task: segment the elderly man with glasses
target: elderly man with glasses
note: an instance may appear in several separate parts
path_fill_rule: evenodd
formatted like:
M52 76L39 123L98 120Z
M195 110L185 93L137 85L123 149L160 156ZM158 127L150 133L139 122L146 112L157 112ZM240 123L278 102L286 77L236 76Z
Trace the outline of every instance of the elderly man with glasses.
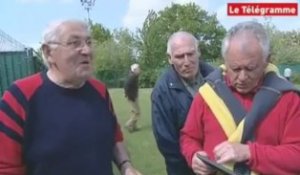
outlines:
M51 24L44 33L42 48L45 63L49 70L16 81L4 94L0 106L0 174L19 175L104 175L112 175L112 160L116 163L123 175L139 175L140 173L133 168L123 142L123 136L116 118L108 92L104 84L92 78L92 68L93 54L92 41L88 27L84 22L75 20L67 20Z

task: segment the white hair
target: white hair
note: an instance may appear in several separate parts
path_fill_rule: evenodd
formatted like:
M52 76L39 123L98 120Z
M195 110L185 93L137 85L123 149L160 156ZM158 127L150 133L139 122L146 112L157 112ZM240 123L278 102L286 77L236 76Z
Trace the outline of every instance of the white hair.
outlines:
M70 19L66 20L61 20L50 22L44 31L43 30L42 39L42 45L49 45L49 47L54 48L58 46L56 45L50 45L51 42L58 42L58 41L61 36L62 31L63 27L62 27L63 25L72 23L73 25L74 23L77 24L81 25L89 32L90 32L89 25L85 22L80 20L74 19ZM43 53L43 61L46 66L49 67L49 64L47 59Z
M254 21L249 21L245 22L239 23L238 24L234 26L229 30L227 34L223 40L222 45L222 55L224 59L227 53L231 39L235 36L244 32L249 32L249 33L254 35L258 41L261 47L263 54L263 58L267 60L269 58L270 52L270 40L268 35L262 24L259 23Z
M134 72L135 72L135 70L139 68L139 64L135 63L131 65L131 71Z
M170 55L172 54L172 47L174 40L178 39L179 38L190 38L194 41L195 47L196 50L199 55L199 51L198 46L199 42L198 42L197 38L190 33L185 31L180 31L173 33L169 38L167 44L167 54Z

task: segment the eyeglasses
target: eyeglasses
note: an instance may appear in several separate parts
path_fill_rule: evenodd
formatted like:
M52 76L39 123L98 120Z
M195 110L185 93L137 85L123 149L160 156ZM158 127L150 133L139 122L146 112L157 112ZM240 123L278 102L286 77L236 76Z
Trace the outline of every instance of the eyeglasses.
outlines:
M62 42L52 41L47 43L49 44L60 45L66 47L72 48L73 49L77 49L82 48L86 45L85 44L89 47L93 47L94 46L94 42L90 39L82 40L76 39L78 40L74 40L66 42Z

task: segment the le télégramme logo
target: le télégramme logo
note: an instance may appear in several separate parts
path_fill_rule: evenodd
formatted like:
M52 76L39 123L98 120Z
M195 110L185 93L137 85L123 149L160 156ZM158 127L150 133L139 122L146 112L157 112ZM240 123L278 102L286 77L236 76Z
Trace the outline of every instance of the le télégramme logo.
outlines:
M228 3L227 6L227 12L228 16L298 16L298 3Z

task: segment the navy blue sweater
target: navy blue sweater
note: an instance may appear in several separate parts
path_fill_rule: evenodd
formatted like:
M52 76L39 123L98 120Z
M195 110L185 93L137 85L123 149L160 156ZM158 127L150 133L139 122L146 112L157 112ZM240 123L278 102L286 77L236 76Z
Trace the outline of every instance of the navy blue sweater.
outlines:
M5 128L0 130L7 136L6 140L0 137L0 141L4 141L8 142L8 138L14 140L21 145L21 164L25 165L26 169L26 175L112 175L112 170L113 150L117 134L121 139L121 134L118 127L107 90L104 85L96 80L89 80L84 86L79 89L68 89L60 87L49 80L44 72L16 82L7 92L16 99L18 106L12 106L13 103L7 102L10 98L4 98L0 103L7 103L6 107L15 114L10 114L6 116L16 121L23 132L18 133L18 128L12 128L8 126L0 119L0 127ZM16 111L17 107L22 108L26 113ZM0 105L0 110L5 111L4 105ZM10 149L13 152L18 150ZM17 166L21 166L15 161Z

